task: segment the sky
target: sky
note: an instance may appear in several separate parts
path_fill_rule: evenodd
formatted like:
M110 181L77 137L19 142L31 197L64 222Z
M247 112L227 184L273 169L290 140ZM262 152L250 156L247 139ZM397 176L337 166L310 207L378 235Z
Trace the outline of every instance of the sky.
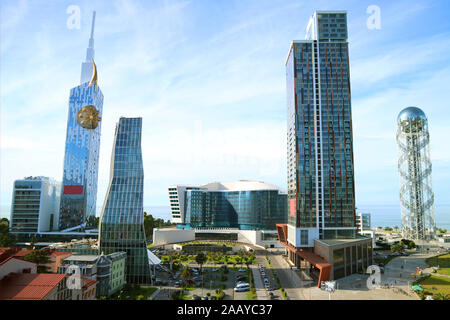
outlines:
M214 181L259 180L287 189L286 148L286 93L285 60L292 40L304 40L307 22L315 10L339 9L348 11L356 197L357 205L390 205L399 203L398 153L395 135L397 114L407 106L419 106L428 117L431 140L430 146L433 169L433 185L436 206L450 204L450 150L448 146L450 115L448 111L450 98L450 1L394 1L206 0L68 0L0 0L0 216L9 217L13 181L28 176L47 176L62 181L69 90L78 85L89 37L92 11L96 9L95 44L95 60L98 71L98 83L104 95L97 206L102 207L109 179L111 154L116 123L121 116L143 118L144 206L168 206L167 186L174 184L201 184ZM369 10L373 4L379 8L378 28L373 28L373 11ZM74 19L73 6L80 9L80 20Z

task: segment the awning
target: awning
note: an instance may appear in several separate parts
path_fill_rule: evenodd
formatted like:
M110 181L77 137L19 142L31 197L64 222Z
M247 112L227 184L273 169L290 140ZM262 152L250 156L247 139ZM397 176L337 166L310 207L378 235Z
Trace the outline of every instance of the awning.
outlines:
M148 249L147 248L148 256L148 260L150 265L159 265L161 262L161 260L154 254Z

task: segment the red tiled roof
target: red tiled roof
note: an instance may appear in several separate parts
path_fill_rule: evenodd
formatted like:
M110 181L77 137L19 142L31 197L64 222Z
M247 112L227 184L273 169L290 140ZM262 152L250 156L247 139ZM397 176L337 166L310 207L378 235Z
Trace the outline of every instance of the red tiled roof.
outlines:
M30 249L22 249L24 250L20 250L14 254L12 255L15 257L22 257L36 250Z
M85 282L85 283L83 287L83 289L88 288L98 282L99 281L86 279Z
M13 248L3 247L5 248L0 248L0 261L2 261L8 258L21 249L19 248Z
M56 256L54 257L58 256L67 255L71 255L74 253L70 252L66 252L54 251L51 253L51 256Z
M7 258L2 261L0 261L0 265L2 265L9 261L10 260L14 258L14 257L11 256Z
M54 287L58 285L67 275L65 274L13 274L0 281L0 300L40 300L46 297Z

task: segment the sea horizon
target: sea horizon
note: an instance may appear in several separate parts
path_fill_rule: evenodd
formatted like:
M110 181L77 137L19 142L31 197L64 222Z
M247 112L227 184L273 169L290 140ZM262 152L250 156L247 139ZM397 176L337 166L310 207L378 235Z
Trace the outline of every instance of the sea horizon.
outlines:
M364 204L362 205L358 205L356 211L362 213L371 213L371 228L380 227L394 227L396 226L400 228L401 224L401 220L400 205L384 204L385 205ZM436 225L438 228L450 230L450 205L440 205L435 207L435 217ZM170 207L161 205L149 206L144 206L144 211L150 214L154 217L164 219L164 221L171 220ZM0 218L4 217L10 219L10 211L9 206L4 206L1 211ZM97 216L100 216L102 207L97 207Z

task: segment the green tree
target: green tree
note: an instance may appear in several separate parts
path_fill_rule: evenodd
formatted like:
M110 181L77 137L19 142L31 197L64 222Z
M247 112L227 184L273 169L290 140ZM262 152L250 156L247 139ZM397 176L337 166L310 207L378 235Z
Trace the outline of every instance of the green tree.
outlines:
M15 246L15 241L12 235L10 234L9 229L9 220L3 217L0 221L0 247L10 247Z
M394 254L396 252L400 252L404 251L405 247L404 243L400 241L399 243L391 245L391 250Z
M434 293L436 294L432 294L434 295L432 296L434 300L450 300L450 295L442 293Z
M200 266L200 274L202 274L202 266L206 261L206 257L204 253L202 252L201 252L196 255L195 260Z
M416 247L416 243L415 245L414 241L406 239L401 239L401 243L405 244L403 245L409 248L410 249L412 249Z
M186 266L182 272L180 276L181 278L181 279L185 280L192 276L193 274L192 269L190 267Z
M171 220L164 221L163 219L159 218L155 219L151 214L147 214L147 212L144 212L144 228L147 240L151 239L153 234L153 229L156 228L166 227L176 225L173 223L169 221Z
M38 271L39 273L43 273L47 272L48 267L43 265L50 263L49 252L47 251L42 249L40 250L34 250L28 254L23 257L24 260L35 263L38 265Z

